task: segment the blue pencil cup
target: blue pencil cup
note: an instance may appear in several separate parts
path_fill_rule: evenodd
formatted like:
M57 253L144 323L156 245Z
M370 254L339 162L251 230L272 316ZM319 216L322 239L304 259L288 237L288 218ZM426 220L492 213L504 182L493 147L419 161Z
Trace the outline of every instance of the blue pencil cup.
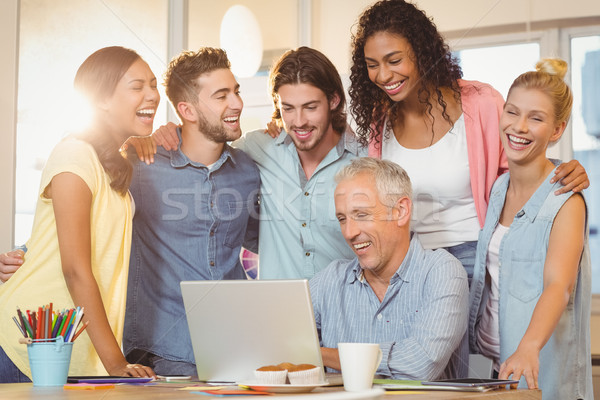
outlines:
M70 362L73 342L65 343L62 336L52 339L33 340L33 343L27 345L29 361L34 386L62 386L66 384Z

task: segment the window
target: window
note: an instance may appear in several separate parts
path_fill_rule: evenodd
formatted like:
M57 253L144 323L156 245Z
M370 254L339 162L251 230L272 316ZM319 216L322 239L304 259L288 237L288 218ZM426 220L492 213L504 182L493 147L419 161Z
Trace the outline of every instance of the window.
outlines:
M80 115L70 97L73 79L77 69L84 59L94 51L105 46L118 45L135 49L148 63L160 82L166 66L167 44L167 10L168 0L133 0L126 2L115 0L105 0L101 2L74 2L66 0L58 0L46 3L30 0L21 0L20 5L20 26L17 140L15 239L17 245L23 244L29 238L33 221L42 169L50 152L59 140L69 132ZM155 127L166 121L166 96L161 92L161 103L155 121Z
M571 118L572 140L574 157L585 167L591 182L591 186L585 193L588 209L589 243L592 262L592 292L600 295L600 230L600 211L598 207L600 203L600 27L596 34L579 36L575 33L569 36L571 85L574 95L573 111Z
M600 26L559 30L555 29L540 32L533 32L454 40L450 42L455 54L459 59L465 79L477 80L491 84L506 98L510 84L520 74L534 68L535 64L541 57L558 55L569 63L568 79L574 94L573 113L565 134L559 143L548 151L549 156L565 160L576 159L585 167L591 182L591 187L584 192L588 206L588 221L590 230L589 243L592 262L592 289L596 303L593 307L596 312L600 312L600 235L600 209L594 205L600 204ZM585 78L585 85L581 84Z

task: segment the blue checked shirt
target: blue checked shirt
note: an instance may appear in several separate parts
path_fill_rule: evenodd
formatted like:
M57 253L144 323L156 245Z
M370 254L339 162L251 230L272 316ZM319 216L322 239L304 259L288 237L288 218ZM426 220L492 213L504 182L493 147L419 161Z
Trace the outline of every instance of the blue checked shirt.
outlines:
M376 373L387 378L421 380L461 376L466 373L468 354L468 345L465 334L467 326L468 288L466 273L460 262L444 250L425 250L414 234L404 260L393 277L381 303L363 276L358 260L336 260L310 280L310 288L316 323L322 347L337 348L339 342L356 342L379 343L384 357Z

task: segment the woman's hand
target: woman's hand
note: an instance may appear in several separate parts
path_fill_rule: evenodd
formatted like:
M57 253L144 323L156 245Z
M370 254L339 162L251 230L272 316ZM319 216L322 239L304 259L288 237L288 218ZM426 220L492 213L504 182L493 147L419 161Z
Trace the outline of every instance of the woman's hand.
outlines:
M560 181L564 186L555 192L555 195L557 195L571 191L577 193L589 187L590 183L588 176L583 166L576 160L572 160L558 166L555 171L555 175L550 182L552 183Z
M177 125L169 121L167 124L159 127L151 136L154 140L156 144L162 146L165 150L170 151L177 150L179 143L179 138L177 134Z
M512 354L500 367L498 378L501 379L508 379L512 374L512 380L520 380L523 375L526 380L529 389L538 389L539 358L539 351L532 346L524 346L524 348L520 345L515 353Z
M142 377L151 377L156 378L156 374L150 367L139 364L129 364L125 363L125 364L114 367L107 371L109 375L114 376L119 376Z
M14 250L6 253L0 254L0 282L6 282L18 269L22 264L24 260L24 251L19 249L20 250Z
M157 145L152 136L132 136L127 139L125 143L121 146L120 151L125 153L130 146L134 146L136 152L139 159L149 165L154 162L154 155L156 152Z
M274 138L278 137L282 130L282 128L277 124L279 123L275 120L271 120L271 121L267 123L267 127L264 132Z

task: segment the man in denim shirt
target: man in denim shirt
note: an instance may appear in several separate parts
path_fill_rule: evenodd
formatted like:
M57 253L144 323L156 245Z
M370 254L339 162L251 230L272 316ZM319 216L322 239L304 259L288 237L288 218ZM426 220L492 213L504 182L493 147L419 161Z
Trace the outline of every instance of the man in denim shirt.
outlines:
M417 236L410 232L410 220L412 208L410 181L405 171L393 162L371 158L358 158L336 175L337 186L335 193L336 214L343 235L355 254L354 260L336 260L310 280L310 288L317 328L321 343L324 366L340 371L340 363L337 346L341 342L359 342L378 343L384 355L376 373L388 378L420 380L461 377L466 374L468 347L466 339L468 296L467 276L462 264L444 249L424 250Z
M131 190L136 206L134 221L123 348L128 360L151 366L157 374L196 375L195 362L180 289L180 280L195 280L246 279L238 256L242 245L257 252L259 172L252 160L241 151L232 148L226 143L241 137L239 118L243 107L238 84L229 68L230 64L223 50L204 47L197 52L184 52L170 63L166 76L166 92L183 123L177 132L181 145L173 152L158 148L152 164L135 163Z
M335 216L333 192L335 187L334 176L338 170L360 155L367 155L365 147L360 146L346 121L346 102L342 81L335 67L325 55L315 49L302 47L285 52L272 68L269 78L270 90L275 110L273 117L284 128L277 138L269 136L262 129L247 133L231 145L247 153L256 163L261 173L260 263L259 279L287 279L310 278L334 259L354 257L351 249L346 245ZM156 131L153 137L165 148L176 148L178 141L174 124L170 123Z

